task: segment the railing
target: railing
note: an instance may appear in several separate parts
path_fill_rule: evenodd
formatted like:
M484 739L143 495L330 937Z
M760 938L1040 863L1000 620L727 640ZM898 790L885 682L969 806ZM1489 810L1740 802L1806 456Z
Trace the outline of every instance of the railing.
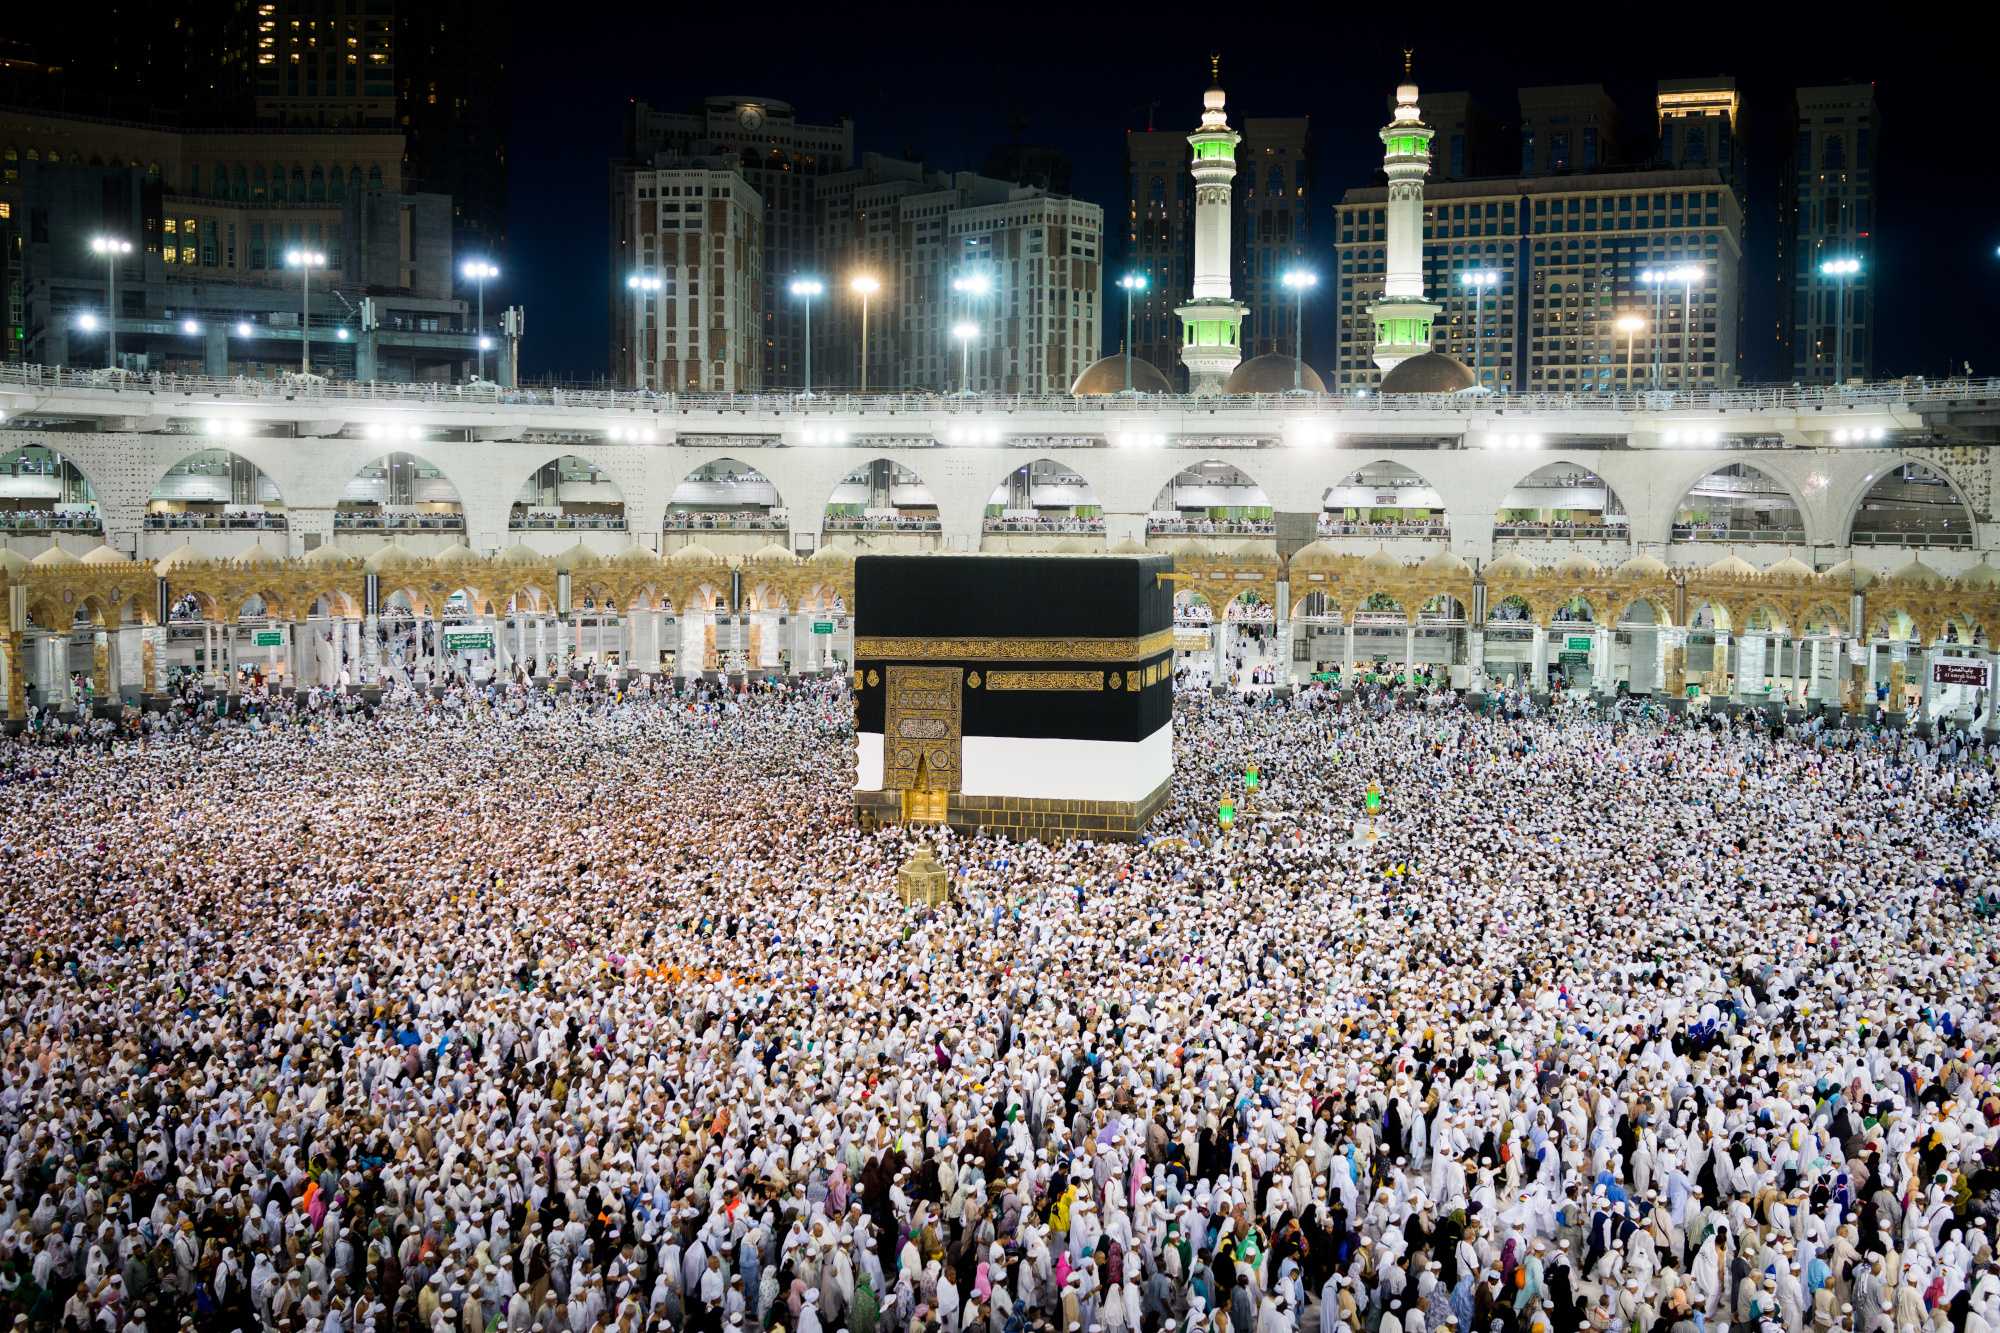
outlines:
M560 516L532 515L510 517L508 530L602 530L623 531L626 527L626 519L622 516L568 515Z
M1147 518L1148 535L1185 536L1275 536L1276 526L1274 520L1193 520Z
M102 530L101 516L94 514L58 514L36 511L0 511L0 529L17 533L44 533L59 532L94 533Z
M1157 411L1310 415L1332 411L1394 414L1415 412L1469 415L1561 412L1646 414L1815 411L1846 408L1943 407L2000 401L2000 379L1894 380L1844 387L1775 386L1724 391L1662 391L1485 395L1429 394L1367 395L1270 394L1197 398L1185 396L954 395L934 392L774 394L673 394L594 388L473 386L309 379L193 376L23 365L0 365L0 386L43 392L74 390L153 396L162 394L239 401L471 404L607 409L654 413L729 412L829 416L889 416L919 412L970 415L999 410L1060 412L1084 416L1112 416Z
M1049 535L1072 534L1102 534L1105 527L1103 518L1032 519L988 517L983 520L983 532L993 534Z
M1781 542L1802 545L1806 539L1805 530L1792 528L1731 528L1724 526L1675 523L1671 531L1673 540L1709 541L1733 543L1758 542Z
M941 520L926 518L829 516L824 521L824 530L831 532L941 532Z
M1895 533L1872 533L1856 531L1850 534L1851 545L1881 545L1935 547L1970 547L1974 545L1974 536L1969 533L1927 533L1917 532Z
M1629 540L1629 528L1600 524L1540 524L1504 523L1495 525L1493 532L1496 538L1510 537L1517 538L1559 540L1579 540L1609 542L1625 542Z
M284 516L275 514L237 515L146 514L143 520L143 528L150 530L242 530L283 531L288 527Z
M789 520L783 517L765 514L756 515L727 512L680 511L667 513L662 529L669 532L682 531L789 531Z
M1322 537L1349 536L1395 538L1399 537L1432 538L1446 536L1448 531L1445 521L1409 522L1394 523L1335 520L1322 517L1317 524L1318 535Z
M418 516L414 515L351 515L335 512L332 526L337 529L371 531L462 531L465 525L463 515Z

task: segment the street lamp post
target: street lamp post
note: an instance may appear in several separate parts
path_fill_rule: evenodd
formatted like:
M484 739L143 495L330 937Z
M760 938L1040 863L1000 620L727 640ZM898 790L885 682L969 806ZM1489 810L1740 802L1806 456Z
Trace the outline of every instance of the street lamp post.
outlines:
M632 342L634 351L634 390L645 390L643 341L644 337L644 315L648 294L657 294L663 287L663 280L656 275L634 273L626 278L626 288L634 293L635 301L634 330Z
M1661 388L1661 371L1664 329L1662 315L1662 296L1667 277L1665 270L1645 269L1638 274L1639 282L1653 289L1654 297L1653 336L1651 340L1651 370L1650 381L1653 388Z
M966 314L970 314L972 300L985 298L993 293L993 280L987 272L974 271L954 277L951 282L952 290L961 295L961 303ZM952 330L957 337L959 328L971 327L975 337L979 326L966 322L962 322ZM969 367L969 339L964 360ZM969 393L969 382L961 384L964 391Z
M1834 279L1838 291L1835 337L1835 387L1845 382L1847 332L1847 295L1849 280L1861 271L1860 260L1851 256L1823 261L1819 267L1820 274Z
M1295 301L1295 348L1293 393L1303 391L1303 303L1305 292L1317 284L1317 274L1307 269L1289 269L1280 276L1282 285L1293 292Z
M499 268L487 260L468 260L462 266L463 275L475 282L477 291L477 323L474 331L478 343L476 378L484 379L484 355L486 340L484 336L483 299L485 280L499 277Z
M970 397L969 378L969 352L971 343L978 335L980 326L970 321L960 321L952 327L952 336L960 342L962 351L961 396Z
M1149 283L1145 274L1134 273L1121 276L1118 285L1126 292L1126 332L1124 348L1124 393L1133 393L1132 364L1132 350L1134 319L1134 301L1137 294L1144 291Z
M116 274L119 259L133 251L129 240L106 236L92 237L90 244L92 252L104 257L107 263L107 333L108 339L107 366L114 369L117 364L117 325L118 311L116 296Z
M799 278L792 281L789 287L791 294L801 299L804 305L805 316L804 331L804 378L803 397L812 397L812 378L811 374L812 358L811 310L813 299L824 293L824 283L816 278Z
M1684 344L1682 389L1692 392L1694 341L1694 331L1692 323L1692 285L1703 275L1700 265L1688 264L1680 266L1673 272L1673 276L1680 281L1684 289L1683 330Z
M1616 329L1626 335L1627 343L1626 388L1631 389L1634 366L1634 346L1636 333L1645 326L1645 320L1635 315L1626 315L1618 318L1615 323Z
M1474 368L1475 384L1484 389L1483 362L1483 294L1488 288L1496 286L1502 276L1498 271L1481 269L1464 272L1460 280L1473 288L1475 295L1474 341L1475 347Z
M310 374L310 351L309 276L312 269L326 266L327 258L323 252L310 250L295 249L287 252L284 260L288 266L299 268L302 275L301 354L301 374Z
M850 280L850 289L861 297L861 331L859 385L860 392L864 394L868 391L868 369L869 343L868 339L870 298L879 290L880 283L873 275L857 275Z

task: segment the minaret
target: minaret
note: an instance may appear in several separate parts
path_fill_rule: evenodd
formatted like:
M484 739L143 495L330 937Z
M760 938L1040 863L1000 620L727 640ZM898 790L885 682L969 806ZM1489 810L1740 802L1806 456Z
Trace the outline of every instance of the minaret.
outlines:
M1234 153L1241 136L1227 125L1224 93L1219 84L1219 55L1211 58L1211 75L1216 84L1205 95L1201 127L1187 138L1192 150L1191 170L1196 183L1194 284L1190 301L1175 311L1183 321L1182 361L1189 373L1189 391L1197 396L1217 393L1241 359L1240 327L1246 308L1232 298L1231 283L1232 182L1236 172Z
M1382 298L1368 308L1375 330L1374 363L1385 373L1402 362L1431 351L1431 326L1441 307L1425 298L1423 266L1423 190L1430 163L1430 143L1434 132L1420 121L1419 89L1411 80L1412 51L1404 50L1404 82L1397 88L1395 119L1379 133L1385 148L1387 246L1386 273Z

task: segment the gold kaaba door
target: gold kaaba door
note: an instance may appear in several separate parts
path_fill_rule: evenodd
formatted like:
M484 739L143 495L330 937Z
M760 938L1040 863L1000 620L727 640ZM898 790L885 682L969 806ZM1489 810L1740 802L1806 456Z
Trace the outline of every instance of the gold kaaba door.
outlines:
M962 669L957 667L889 666L886 670L884 788L901 792L904 822L943 822L948 816L949 793L960 790Z

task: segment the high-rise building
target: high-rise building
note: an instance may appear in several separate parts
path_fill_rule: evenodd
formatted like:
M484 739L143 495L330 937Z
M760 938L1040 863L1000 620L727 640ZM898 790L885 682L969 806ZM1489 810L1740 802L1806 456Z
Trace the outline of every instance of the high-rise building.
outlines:
M1197 395L1218 393L1241 359L1241 327L1245 310L1232 294L1232 183L1237 173L1236 152L1242 137L1227 124L1225 91L1219 86L1219 61L1211 63L1214 85L1205 93L1200 127L1186 138L1192 153L1191 172L1194 178L1194 264L1190 298L1174 311L1182 321L1181 360L1188 373L1188 392Z
M1733 193L1713 169L1698 171L1630 171L1586 176L1453 182L1427 185L1423 195L1421 288L1438 311L1428 343L1472 367L1477 361L1483 383L1499 391L1600 392L1650 387L1727 387L1738 378L1737 310L1742 288L1742 214ZM1384 187L1348 191L1336 211L1338 341L1332 387L1371 390L1379 384L1375 320L1389 262L1390 195ZM1696 268L1692 282L1645 282L1643 273ZM1464 278L1476 270L1499 274L1496 284L1479 289Z
M954 269L992 274L993 294L965 312L979 331L971 346L972 386L975 390L1024 395L1061 395L1100 354L1103 277L1103 216L1099 205L1017 187L1008 201L960 208L949 214L946 227Z
M1520 113L1520 176L1530 176L1600 171L1619 162L1619 118L1615 103L1600 84L1520 88L1518 94Z
M1133 300L1133 355L1152 363L1172 383L1180 382L1180 322L1174 311L1192 281L1190 232L1193 180L1186 169L1187 138L1183 132L1151 130L1126 132L1127 210L1126 268L1145 277L1148 285ZM1124 314L1122 306L1114 314L1121 332Z
M1510 163L1503 167L1497 162L1498 128L1486 110L1466 92L1422 92L1419 101L1420 118L1434 130L1431 179L1439 181L1462 180L1512 168Z
M486 255L505 262L511 93L508 64L512 43L511 6L482 0L428 0L397 5L393 52L397 98L396 124L406 140L405 174L414 189L447 195L452 199L454 244L463 255Z
M761 303L764 294L763 203L730 158L718 158L704 165L624 169L613 176L614 258L611 295L611 364L618 383L659 392L755 392L762 388Z
M1875 313L1873 267L1879 115L1872 84L1799 88L1796 93L1796 130L1780 196L1780 232L1785 238L1785 329L1792 377L1801 382L1829 384L1839 375L1865 378L1873 373ZM1858 261L1858 270L1848 273L1822 271L1828 261Z
M1275 352L1294 355L1296 317L1291 294L1282 284L1283 273L1303 261L1308 252L1310 208L1310 138L1308 117L1288 118L1246 118L1237 155L1238 177L1233 189L1236 209L1232 254L1236 264L1235 291L1248 306L1242 329L1244 358Z
M0 80L19 93L0 100L76 115L101 115L173 129L270 127L401 131L407 156L401 173L412 189L450 195L455 244L459 250L498 255L504 246L509 115L506 68L512 37L510 4L461 0L189 0L166 16L151 8L111 0L101 23L79 25L68 16L42 23L16 45L21 78Z
M1655 165L1662 168L1717 171L1733 193L1744 220L1742 244L1747 269L1754 272L1770 260L1772 248L1768 218L1760 222L1752 204L1741 100L1733 77L1715 76L1706 78L1659 81L1656 92L1657 146ZM1748 285L1737 307L1737 342L1747 361L1751 350L1745 334L1752 304Z
M628 117L624 167L670 167L693 161L728 157L762 202L763 240L762 291L758 309L763 350L762 384L768 388L800 387L804 376L804 320L794 317L788 285L797 277L818 275L816 186L821 177L853 166L853 123L847 119L826 126L802 123L791 105L774 99L727 95L710 97L688 112L665 111L635 101Z
M1367 311L1373 332L1371 360L1385 374L1402 362L1432 351L1432 324L1441 307L1425 298L1424 186L1429 167L1432 132L1420 119L1419 89L1410 78L1410 62L1406 52L1403 84L1398 85L1392 122L1378 133L1384 147L1384 170L1388 180L1383 196L1383 278Z
M395 122L397 106L397 3L391 0L254 0L251 8L252 87L256 119L268 123L304 126L387 126Z
M401 175L403 139L395 132L183 131L34 113L0 112L0 140L8 154L0 183L0 237L7 247L5 356L54 364L103 364L105 319L116 318L120 361L127 369L264 376L299 367L301 280L310 284L312 358L316 370L360 378L450 381L471 372L476 334L455 294L449 199L410 191ZM89 239L100 234L131 242L133 252L118 263L117 309L109 309L107 264L90 250ZM285 263L294 248L321 252L327 263L305 276Z
M1060 393L1096 356L1102 316L1103 212L1098 206L972 173L929 172L921 164L866 154L859 169L821 178L819 246L827 274L827 300L814 311L815 382L847 385L859 380L861 300L851 284L856 275L873 279L868 312L869 385L875 388L956 389L962 375L983 390L1029 394ZM951 336L958 322L977 324L980 334L963 348ZM983 277L986 292L955 291L953 279Z

